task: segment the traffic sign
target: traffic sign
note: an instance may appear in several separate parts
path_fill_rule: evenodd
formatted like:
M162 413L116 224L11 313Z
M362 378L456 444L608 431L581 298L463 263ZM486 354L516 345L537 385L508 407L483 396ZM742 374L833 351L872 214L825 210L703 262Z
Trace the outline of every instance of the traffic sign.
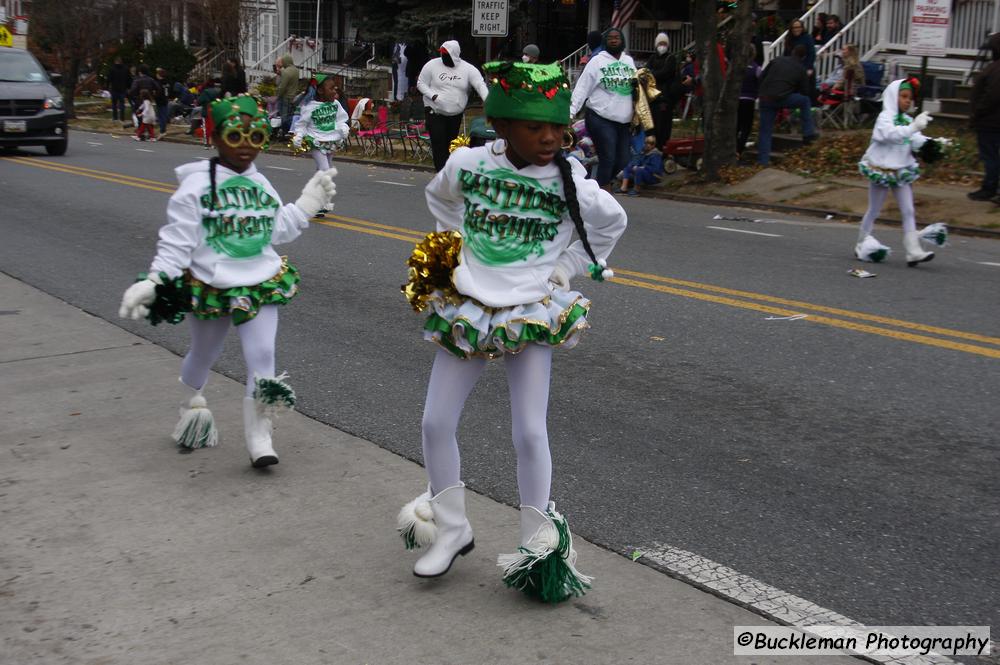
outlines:
M473 10L472 35L476 37L504 37L508 35L509 4L508 0L473 0Z
M6 26L0 25L0 47L13 47L13 36Z

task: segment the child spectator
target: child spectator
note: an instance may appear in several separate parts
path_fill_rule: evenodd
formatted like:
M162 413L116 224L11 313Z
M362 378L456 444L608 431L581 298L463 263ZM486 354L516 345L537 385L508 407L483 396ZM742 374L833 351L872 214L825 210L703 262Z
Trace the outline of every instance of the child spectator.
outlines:
M140 122L133 140L140 141L145 140L144 133L148 133L150 141L156 141L155 128L155 124L157 121L157 115L156 110L153 104L153 95L149 90L144 89L140 91L140 105L137 114Z
M625 168L621 188L615 193L625 193L629 196L639 196L639 186L659 184L660 180L660 175L663 171L662 153L657 148L657 141L655 136L646 136L642 153L634 157ZM630 180L632 185L630 190Z

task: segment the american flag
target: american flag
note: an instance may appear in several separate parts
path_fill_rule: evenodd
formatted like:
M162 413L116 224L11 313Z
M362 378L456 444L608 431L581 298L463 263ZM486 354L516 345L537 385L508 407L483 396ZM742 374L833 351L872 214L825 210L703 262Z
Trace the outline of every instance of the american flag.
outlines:
M632 17L638 8L641 0L614 0L613 5L613 11L611 21L611 27L618 28L622 28Z

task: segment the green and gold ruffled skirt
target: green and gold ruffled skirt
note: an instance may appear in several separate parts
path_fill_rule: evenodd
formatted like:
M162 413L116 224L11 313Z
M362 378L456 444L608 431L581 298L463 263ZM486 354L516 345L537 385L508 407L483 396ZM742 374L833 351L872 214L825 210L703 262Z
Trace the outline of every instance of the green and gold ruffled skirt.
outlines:
M254 318L263 305L284 305L293 299L298 292L299 272L283 255L281 269L274 276L258 284L250 286L240 286L223 289L216 288L197 279L185 271L184 280L191 293L192 314L199 319L215 319L225 316L233 316L233 325L239 325Z
M579 341L580 335L589 325L587 318L591 302L576 291L556 290L549 296L538 302L508 307L493 308L463 295L448 296L437 290L427 299L432 311L424 325L424 338L433 341L460 358L480 357L497 358L505 354L517 354L530 343L571 348Z

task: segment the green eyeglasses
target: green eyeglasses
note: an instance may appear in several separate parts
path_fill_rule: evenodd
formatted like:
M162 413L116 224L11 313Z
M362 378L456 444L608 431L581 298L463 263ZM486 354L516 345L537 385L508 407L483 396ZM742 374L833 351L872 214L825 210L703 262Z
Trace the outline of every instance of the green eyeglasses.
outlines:
M261 149L268 143L269 137L268 132L262 129L252 127L247 131L233 127L226 129L222 132L222 141L228 146L232 148L237 148L245 142L251 147L257 149Z

